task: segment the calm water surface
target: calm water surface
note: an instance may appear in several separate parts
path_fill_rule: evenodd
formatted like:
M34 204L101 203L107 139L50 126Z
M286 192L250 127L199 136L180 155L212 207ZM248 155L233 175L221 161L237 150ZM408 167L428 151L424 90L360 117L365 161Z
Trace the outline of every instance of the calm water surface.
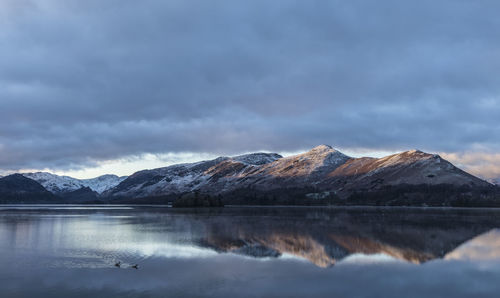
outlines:
M262 208L184 209L139 206L0 206L0 297L500 297L500 226L500 209L468 209L366 208ZM119 260L122 264L121 269L114 266ZM132 264L139 264L139 270L131 268Z

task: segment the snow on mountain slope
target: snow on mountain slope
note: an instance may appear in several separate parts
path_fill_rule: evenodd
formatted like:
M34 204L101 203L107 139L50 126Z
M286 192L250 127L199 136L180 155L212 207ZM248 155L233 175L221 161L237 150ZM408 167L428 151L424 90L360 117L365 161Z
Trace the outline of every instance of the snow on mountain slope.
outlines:
M229 192L239 189L254 189L260 191L265 191L274 189L314 187L318 190L337 193L342 192L348 193L355 190L375 190L385 185L412 184L443 184L481 186L490 184L457 168L439 156L415 150L408 151L381 158L352 158L326 145L320 145L305 153L284 158L276 154L262 153L250 154L234 157L222 157L212 160L189 164L182 164L156 169L137 172L113 188L103 193L104 196L134 198L174 194L193 191L215 194Z
M87 187L88 187L93 190L100 194L107 190L112 188L114 187L127 178L127 176L122 176L120 177L116 175L112 175L108 174L107 175L103 175L95 178L88 179L84 179L80 180L82 184L82 186Z
M315 178L319 175L332 171L347 161L351 158L327 145L320 145L305 153L281 159L275 162L264 165L256 174L265 175L275 177L288 178L303 177L305 176Z
M252 154L247 154L234 157L231 158L232 160L244 163L250 165L261 165L273 162L277 160L282 158L282 156L278 154L274 153L250 153Z
M53 193L58 193L62 192L71 191L81 188L81 185L77 179L71 177L65 176L60 176L52 174L45 172L37 172L35 173L28 173L22 174L26 177L35 180L43 186L48 190Z
M232 165L224 169L232 173L224 173L231 176L244 169L253 169L265 164L273 162L282 158L281 155L274 153L254 153L232 157L220 157L213 160L192 163L182 164L161 168L141 171L133 174L114 188L104 193L104 195L122 197L141 197L186 192L205 187L214 187L214 179L218 177L217 173L210 170L220 165Z
M260 190L267 190L285 187L303 187L315 185L321 181L327 173L331 172L351 158L347 156L327 145L320 145L305 153L276 160L256 167L244 168L237 164L227 162L218 164L205 173L211 176L210 185L202 185L199 190L210 192L222 192L229 191L239 188L254 187Z
M67 176L61 176L45 172L38 172L34 173L28 173L22 174L26 177L35 180L52 193L61 193L74 191L84 187L88 187L97 193L101 193L109 189L114 187L127 178L128 177L119 177L115 175L105 175L90 179L78 179Z
M233 157L220 157L214 160L190 164L184 164L151 170L142 171L134 174L114 188L103 195L127 197L141 197L186 192L196 190L213 193L219 193L244 187L257 186L262 190L282 187L286 185L296 187L310 185L351 158L327 145L321 145L305 153L294 156L283 158L279 155L274 153L260 153L250 154Z
M142 197L185 192L199 189L205 185L212 185L210 180L215 175L208 174L209 169L218 165L226 163L238 165L238 170L245 168L253 168L282 158L281 155L274 153L254 153L231 157L221 157L211 160L192 163L175 165L167 167L137 172L129 177L114 188L103 193L103 195L121 197Z

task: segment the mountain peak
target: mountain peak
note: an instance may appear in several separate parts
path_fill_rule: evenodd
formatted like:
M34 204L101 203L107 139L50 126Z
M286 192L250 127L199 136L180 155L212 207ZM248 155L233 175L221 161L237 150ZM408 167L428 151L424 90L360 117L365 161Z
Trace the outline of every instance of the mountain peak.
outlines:
M52 193L60 193L74 191L79 189L82 187L90 187L94 191L101 193L115 186L125 179L127 177L119 177L115 175L104 175L90 179L78 179L67 176L61 176L46 172L37 172L35 173L24 173L23 176L35 180Z
M418 161L431 160L436 159L438 162L437 156L432 154L426 153L419 150L414 149L390 155L379 159L378 160L380 164L386 166L392 166L398 164L408 164L413 163Z
M316 159L324 161L325 164L344 162L350 157L328 145L323 144L312 148L310 151L296 156L310 159Z
M317 152L332 151L336 151L332 146L324 144L321 144L311 149L310 152Z
M332 171L336 168L351 158L327 145L320 145L304 153L284 158L277 161L271 165L269 174L272 176L288 177L303 177L309 175L314 172L316 173L328 171Z
M419 153L425 153L422 151L417 149L414 149L406 151L406 153L414 154Z
M425 156L430 155L428 156L434 155L420 150L418 149L413 149L411 150L404 151L398 154L402 155L400 154L409 155L420 155Z

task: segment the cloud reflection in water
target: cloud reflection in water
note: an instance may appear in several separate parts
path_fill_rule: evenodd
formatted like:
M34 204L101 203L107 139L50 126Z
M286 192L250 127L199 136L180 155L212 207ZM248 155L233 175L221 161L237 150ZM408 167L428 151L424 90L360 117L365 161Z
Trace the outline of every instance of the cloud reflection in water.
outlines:
M496 282L500 276L500 237L498 211L462 211L403 209L350 209L280 208L205 210L174 210L137 208L133 210L11 211L0 213L0 283L8 297L88 297L143 296L147 297L182 296L244 297L263 296L300 297L365 296L402 297L442 296L465 297L477 295L488 297L500 290ZM116 260L123 261L123 269L113 268ZM127 268L134 263L140 263L139 271ZM416 266L409 262L424 264Z

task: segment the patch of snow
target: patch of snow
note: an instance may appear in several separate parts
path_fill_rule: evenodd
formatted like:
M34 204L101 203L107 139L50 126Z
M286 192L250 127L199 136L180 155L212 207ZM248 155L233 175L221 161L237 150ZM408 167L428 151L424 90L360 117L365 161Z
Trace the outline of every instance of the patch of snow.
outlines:
M128 177L126 176L122 176L120 177L115 175L111 175L107 174L108 175L103 175L95 178L89 179L84 179L80 180L82 186L91 188L93 190L100 194L101 193L114 187L120 183Z
M105 175L90 179L78 179L67 176L61 176L45 172L37 172L35 173L24 173L23 175L28 178L35 180L51 192L54 193L68 192L77 190L83 187L88 187L97 193L101 193L114 187L127 178L126 176L122 177L119 177L115 175Z
M282 158L282 156L278 154L274 153L251 153L253 154L249 154L232 157L231 159L245 164L252 165L261 165L273 162L277 160Z

